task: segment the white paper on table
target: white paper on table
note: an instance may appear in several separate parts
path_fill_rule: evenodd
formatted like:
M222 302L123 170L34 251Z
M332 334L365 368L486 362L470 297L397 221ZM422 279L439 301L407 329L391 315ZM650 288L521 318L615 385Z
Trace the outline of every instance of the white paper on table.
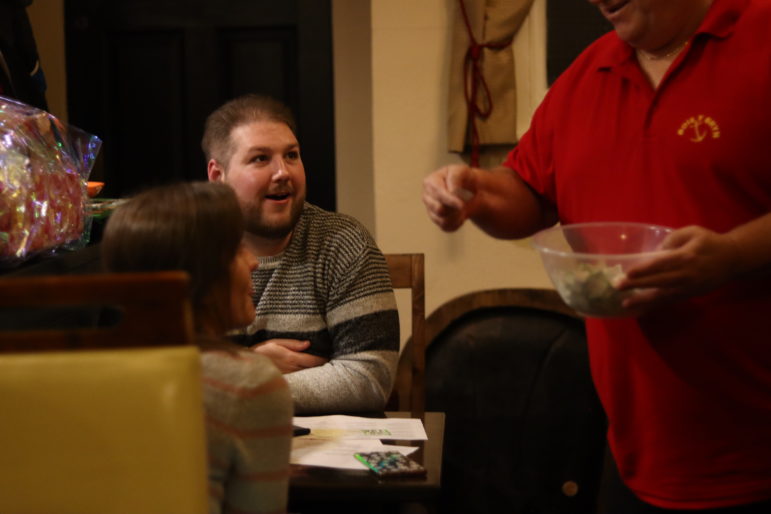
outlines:
M383 448L379 451L395 451L400 453L403 455L407 456L414 452L418 450L418 447L409 446L387 445L383 445Z
M415 451L418 447L413 447L390 445L384 445L379 440L369 439L358 440L348 439L321 439L308 436L293 437L290 464L296 464L357 470L367 470L368 468L354 457L354 453L361 452L384 451L396 451L406 456Z
M311 433L302 438L331 439L369 439L378 440L382 439L401 440L427 440L426 432L421 420L416 418L372 418L342 415L330 415L326 416L303 416L294 418L293 424L311 429Z

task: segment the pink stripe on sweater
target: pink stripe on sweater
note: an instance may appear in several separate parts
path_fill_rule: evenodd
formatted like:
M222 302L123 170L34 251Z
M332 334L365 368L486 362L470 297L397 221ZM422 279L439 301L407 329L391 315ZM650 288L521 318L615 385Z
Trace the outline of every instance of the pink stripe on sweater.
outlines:
M285 514L287 511L283 509L270 512L263 511L250 511L237 509L228 504L225 504L223 512L226 514L254 514L257 512L260 514Z
M263 437L282 437L292 434L292 425L266 427L255 429L241 429L227 424L210 416L207 415L206 419L207 423L218 430L243 439Z
M256 482L283 480L289 476L289 468L279 470L261 471L246 473L240 473L235 476L236 479L241 481Z
M288 387L282 376L279 376L274 379L266 383L256 387L240 387L208 377L203 377L202 381L206 385L215 389L233 394L239 397L245 398L257 396L270 393L275 391L284 389Z

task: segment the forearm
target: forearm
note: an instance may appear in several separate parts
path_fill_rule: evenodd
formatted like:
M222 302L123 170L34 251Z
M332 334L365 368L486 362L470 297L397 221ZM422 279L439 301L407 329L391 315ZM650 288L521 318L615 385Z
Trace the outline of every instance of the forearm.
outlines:
M758 272L762 273L771 270L771 212L739 226L725 234L736 248L736 274L741 276Z
M383 409L391 390L398 352L387 350L354 353L335 358L325 365L287 374L285 378L289 384L297 414L329 413L379 411Z
M529 236L541 229L551 226L558 221L556 211L534 192L517 174L507 167L500 166L490 170L474 169L477 193L468 205L468 216L479 227L494 238L515 239Z

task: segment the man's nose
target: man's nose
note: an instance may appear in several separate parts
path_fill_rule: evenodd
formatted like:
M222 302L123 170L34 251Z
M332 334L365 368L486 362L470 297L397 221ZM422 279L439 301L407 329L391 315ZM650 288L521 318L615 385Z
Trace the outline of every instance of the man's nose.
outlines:
M273 168L273 174L272 176L274 180L284 179L289 176L287 169L287 165L283 158L277 157L275 160Z

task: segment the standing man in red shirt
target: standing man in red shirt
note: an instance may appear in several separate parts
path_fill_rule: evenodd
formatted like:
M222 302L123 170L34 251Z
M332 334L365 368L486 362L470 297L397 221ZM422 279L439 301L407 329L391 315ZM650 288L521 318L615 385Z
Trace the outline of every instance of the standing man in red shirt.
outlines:
M534 116L530 128L502 165L490 171L461 165L445 166L425 178L423 198L430 218L445 231L454 231L468 219L496 238L522 238L558 222L625 221L666 225L678 229L664 242L669 254L630 271L619 288L651 288L650 293L627 302L645 313L635 318L586 320L592 374L609 420L608 442L628 498L614 494L600 499L606 512L771 512L771 348L768 317L771 313L771 191L771 45L766 34L771 26L771 2L764 0L590 0L615 28L586 49L554 84Z

